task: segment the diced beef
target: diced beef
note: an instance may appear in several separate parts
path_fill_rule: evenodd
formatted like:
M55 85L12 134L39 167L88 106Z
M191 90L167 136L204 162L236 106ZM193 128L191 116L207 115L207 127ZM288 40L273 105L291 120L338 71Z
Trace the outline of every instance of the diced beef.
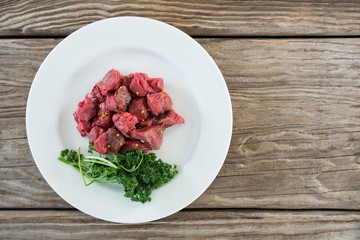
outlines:
M78 107L75 113L74 114L74 118L76 122L83 121L88 121L96 115L98 101L96 97L93 94L89 93L88 93L83 100L78 103Z
M125 144L125 140L123 136L118 130L114 128L111 128L107 130L107 134L108 148L110 145L110 151L113 152L119 152L120 148Z
M94 119L92 125L92 127L97 126L107 129L112 126L112 113L106 108L106 104L105 103L101 103L99 106L99 110L97 115Z
M139 122L143 122L144 121L148 118L149 114L147 103L147 101L145 97L140 98L134 99L130 102L130 103L128 107L128 112L136 116Z
M129 104L131 100L131 96L129 91L127 87L125 86L121 86L116 92L117 96L123 99L126 103L127 106Z
M164 128L167 128L177 124L180 124L185 122L184 119L173 110L168 110L170 111L166 112L165 116L158 121L157 124L160 124L164 126Z
M90 93L85 96L84 100L83 100L78 103L78 107L76 111L75 111L73 115L75 120L77 124L77 127L76 127L79 132L81 136L85 136L88 131L90 130L91 126L90 120L96 115L98 101L96 97L92 94Z
M149 152L150 149L141 142L138 140L126 140L125 143L121 149L121 152L129 151L137 149L139 149L143 151L143 153L145 153Z
M137 117L127 112L121 112L123 113L115 114L113 115L112 119L116 128L121 132L124 136L129 137L129 132L135 129L135 125L139 122L138 121Z
M156 116L154 116L150 113L148 118L144 121L139 121L138 125L142 127L144 127L151 126L156 124L158 120L158 117Z
M105 95L104 97L101 93L101 91L97 86L94 86L93 90L92 88L92 94L98 99L99 103L101 103L105 101Z
M112 69L105 75L105 76L102 80L97 83L96 85L100 90L102 95L106 95L108 92L113 91L119 88L121 81L121 75L119 71Z
M130 84L130 90L138 96L141 97L145 96L150 92L154 92L154 91L147 82L148 78L147 74L143 73L135 73L133 78Z
M132 73L129 74L125 76L124 77L122 83L122 85L128 87L126 88L130 89L130 84L133 78L134 78L134 74Z
M156 116L166 111L171 110L172 106L172 102L170 96L165 92L155 92L157 93L148 94L147 97L147 103L149 107L152 114Z
M91 128L91 123L88 121L84 121L80 120L77 124L76 130L77 129L79 131L80 135L84 137L90 130Z
M119 131L114 128L109 128L106 132L102 133L94 142L94 149L98 152L102 154L106 154L110 152L118 152L123 145L125 144L125 140L124 138Z
M111 94L106 97L106 109L107 109L111 111L119 112L119 110L118 106L117 99L115 95L116 94ZM121 109L122 107L123 106L119 106Z
M169 111L162 113L157 116L155 116L150 113L148 118L144 121L139 121L138 126L142 127L146 127L156 125L163 125L164 128L167 128L172 126L178 124L184 123L184 119L178 114L173 110L169 110Z
M115 93L111 94L106 97L106 108L111 111L117 112L121 112L126 111L127 106L130 102L131 100L131 96L128 90L125 86L122 86L118 88L118 89Z
M148 83L150 86L154 91L155 92L162 92L164 89L164 83L162 78L150 78L149 80L148 78Z
M107 139L107 134L108 133L104 132L94 141L94 148L97 152L101 154L105 154L109 153L110 149L108 146Z
M163 126L159 125L155 125L132 131L130 133L131 138L136 139L142 141L145 145L151 149L155 150L159 149L162 143L163 139L163 130L164 130Z
M90 141L94 143L94 147L96 151L102 154L108 154L114 152L121 152L139 149L146 153L151 150L156 150L160 148L163 140L163 130L174 125L184 123L184 119L172 109L172 102L170 97L164 90L164 82L162 78L150 78L144 73L136 73L123 76L116 70L112 69L106 74L104 78L95 85L90 93L86 95L84 99L78 103L78 107L74 114L74 118L77 124L77 129L82 136L88 136Z
M97 126L93 126L95 127L91 128L90 132L87 134L91 142L94 142L105 130L102 128Z

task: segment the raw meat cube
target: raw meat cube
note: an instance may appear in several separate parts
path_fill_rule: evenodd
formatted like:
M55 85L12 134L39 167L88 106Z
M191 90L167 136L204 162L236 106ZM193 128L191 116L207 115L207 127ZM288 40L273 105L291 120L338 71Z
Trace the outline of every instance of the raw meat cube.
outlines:
M91 142L94 142L105 130L102 128L97 126L93 126L95 127L91 128L90 132L87 134Z
M109 153L110 148L108 147L107 138L107 134L108 133L104 132L94 141L94 148L98 153L105 154Z
M90 130L91 128L91 123L88 121L84 121L80 120L77 125L76 129L79 131L80 135L84 137Z
M92 94L98 99L99 103L101 103L105 101L105 95L104 97L101 93L101 90L96 86L94 86L92 90Z
M130 84L130 90L135 94L140 97L146 96L146 93L147 95L150 89L150 91L152 90L147 81L148 77L146 74L142 73L135 73L133 78Z
M148 78L148 83L150 86L154 91L155 92L162 92L164 89L164 83L162 78L150 78L149 80Z
M88 131L90 130L91 126L90 120L96 115L98 101L96 97L92 94L90 93L85 96L84 100L83 100L78 103L78 107L76 111L75 111L73 115L75 120L77 124L77 127L76 127L79 132L81 136L85 136Z
M121 81L121 75L119 71L112 69L105 75L105 76L102 80L97 83L96 86L100 89L101 93L101 94L105 96L108 92L113 91L119 88Z
M138 140L126 140L125 143L121 149L121 152L130 151L135 149L139 149L143 151L143 153L147 153L150 149L141 142Z
M125 144L125 140L123 136L117 129L113 128L109 128L106 133L107 133L107 137L108 147L110 147L110 151L113 152L119 152L120 148Z
M164 126L164 128L167 128L172 126L176 124L179 124L184 123L184 119L173 110L168 110L170 111L166 112L165 116L158 121L157 124L160 124Z
M124 77L122 83L122 85L127 87L127 89L130 89L130 86L132 79L133 81L134 75L135 74L131 73L125 76Z
M137 117L127 112L122 112L124 113L114 114L112 118L112 119L116 128L125 136L127 137L129 136L129 132L135 129L135 125L139 122L138 121Z
M139 122L145 121L148 118L149 114L146 98L145 97L141 97L143 98L134 99L131 101L128 107L128 112L136 116Z
M157 93L148 94L147 97L147 103L149 107L152 114L156 116L166 111L171 110L172 106L172 102L170 97L169 96L166 92L155 92Z
M111 94L106 97L106 108L111 111L117 112L121 112L126 111L127 105L129 104L131 100L131 96L129 92L125 86L121 86L114 94Z
M149 148L154 150L158 150L160 147L162 143L163 139L163 130L164 130L163 126L159 125L153 125L155 126L151 126L136 130L130 132L130 137L141 141Z
M96 115L98 101L96 97L93 94L89 93L88 93L83 100L78 103L78 107L75 113L74 114L75 121L79 122L80 120L84 121L88 121Z
M101 103L99 107L99 111L97 115L94 119L92 125L92 127L97 126L107 129L112 126L112 113L106 108L106 104L105 103Z
M139 121L138 125L142 127L144 127L151 126L156 124L158 120L158 117L156 116L154 116L150 113L148 118L144 121Z
M110 152L118 152L123 145L125 144L125 140L124 138L119 131L114 128L109 128L106 132L102 133L94 142L94 149L98 152L102 154L106 154Z

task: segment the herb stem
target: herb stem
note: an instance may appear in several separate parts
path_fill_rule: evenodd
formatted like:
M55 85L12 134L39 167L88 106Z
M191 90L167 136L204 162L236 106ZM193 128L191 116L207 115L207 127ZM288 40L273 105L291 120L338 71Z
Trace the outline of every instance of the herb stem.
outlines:
M78 160L78 165L80 173L82 177L83 181L86 187L87 186L88 186L92 183L94 182L86 183L86 182L84 174L82 170L81 161L80 148L79 146L77 154Z
M108 160L104 158L100 157L92 156L86 156L84 159L85 162L96 163L111 167L115 168L115 169L119 168L117 166ZM140 166L143 160L143 154L140 156L142 156L140 161L138 165L134 168L134 166L130 169L127 168L122 165L119 165L121 168L128 172L133 172L137 170ZM96 161L97 160L99 161Z
M108 160L104 158L93 156L86 156L84 159L85 162L96 163L104 165L117 169L118 167Z

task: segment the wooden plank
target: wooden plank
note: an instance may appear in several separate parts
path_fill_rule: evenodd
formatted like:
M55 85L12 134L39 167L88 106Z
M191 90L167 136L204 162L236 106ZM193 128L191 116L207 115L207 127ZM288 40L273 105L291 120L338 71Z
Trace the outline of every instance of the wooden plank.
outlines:
M174 0L170 1L158 0L154 1L142 0L134 2L129 0L100 2L75 0L67 1L44 1L27 0L23 1L2 1L0 9L0 36L65 36L85 25L101 19L120 16L139 16L152 18L166 22L179 28L191 35L202 36L289 36L360 35L360 6L358 1L339 1L333 0L315 1L311 0L281 1L226 1L214 0L208 1L198 0L189 2Z
M359 209L358 203L360 199L359 186L360 181L358 164L353 162L355 157L331 159L337 164L332 166L331 162L323 159L305 159L270 161L258 161L235 164L225 164L219 175L204 194L188 207L190 208L268 208L291 209L313 209L324 208ZM0 167L0 208L69 208L72 207L62 200L47 184L40 174L36 166L32 165Z
M325 211L321 212L315 211L302 212L280 211L256 211L221 210L217 211L182 211L164 219L144 224L115 224L96 219L77 211L0 211L0 238L7 239L104 239L144 238L180 238L203 239L215 238L260 239L355 239L360 237L360 216L358 212Z
M220 208L224 207L255 208L328 208L359 209L360 193L360 162L359 157L360 103L360 43L359 39L268 39L260 40L200 39L199 41L215 59L225 76L232 98L234 121L232 142L225 164L216 180L200 198L189 207L194 208ZM0 106L0 190L0 208L43 208L54 207L65 208L69 207L47 185L38 172L32 159L27 145L24 122L26 97L20 97L27 92L37 68L58 40L35 39L37 40L0 40L0 88L2 100ZM11 105L19 106L12 110Z

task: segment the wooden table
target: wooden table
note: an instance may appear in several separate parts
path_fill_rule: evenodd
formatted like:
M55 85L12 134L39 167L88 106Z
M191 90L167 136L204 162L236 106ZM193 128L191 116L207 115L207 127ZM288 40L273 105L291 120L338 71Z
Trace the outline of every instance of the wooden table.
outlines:
M191 2L173 1L135 1L125 0L120 2L100 1L12 1L0 1L0 229L0 239L71 239L160 238L214 238L229 237L253 239L360 239L360 5L360 1L307 0L295 1L240 1L200 0ZM169 23L181 29L196 39L212 56L219 66L227 82L233 106L234 123L231 147L222 170L210 187L198 200L180 212L161 220L145 224L128 225L111 223L95 219L76 210L62 200L48 185L40 174L31 156L26 136L25 123L25 112L28 93L35 74L47 54L67 35L86 24L102 19L121 15L133 15L149 17Z

